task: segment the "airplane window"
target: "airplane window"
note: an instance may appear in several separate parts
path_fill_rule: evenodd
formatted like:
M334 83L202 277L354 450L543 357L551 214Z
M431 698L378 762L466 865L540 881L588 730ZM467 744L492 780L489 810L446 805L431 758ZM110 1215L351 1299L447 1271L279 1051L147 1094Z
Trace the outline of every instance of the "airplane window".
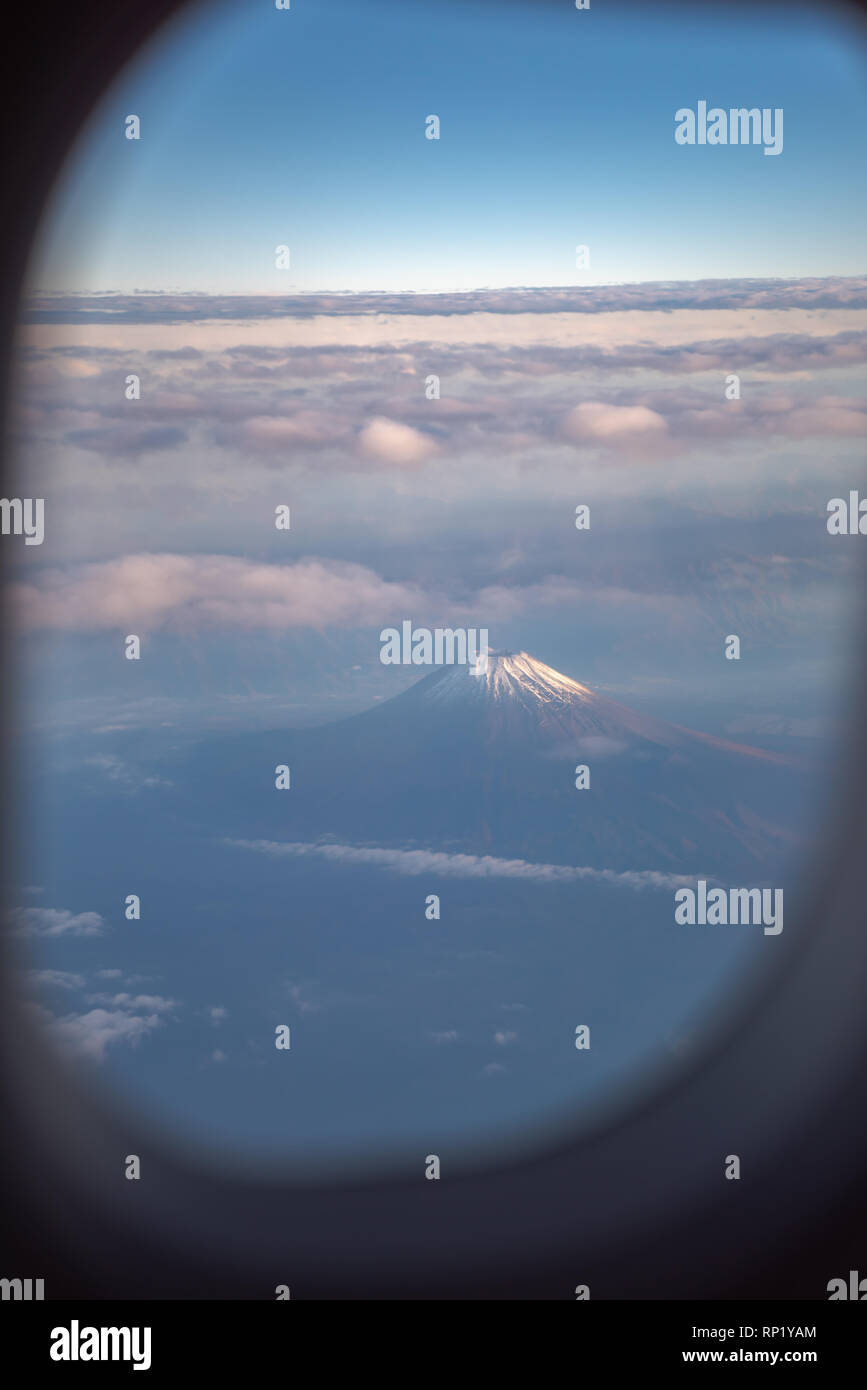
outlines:
M10 925L22 997L64 1063L206 1162L290 1174L345 1175L404 1161L477 1165L530 1150L547 1135L616 1114L691 1058L727 1011L787 959L825 822L851 694L867 506L864 463L867 294L861 251L866 90L863 58L827 13L714 9L683 16L661 8L299 3L192 6L164 28L117 78L81 133L46 210L22 299L12 417L18 494L2 503L16 698L16 869Z

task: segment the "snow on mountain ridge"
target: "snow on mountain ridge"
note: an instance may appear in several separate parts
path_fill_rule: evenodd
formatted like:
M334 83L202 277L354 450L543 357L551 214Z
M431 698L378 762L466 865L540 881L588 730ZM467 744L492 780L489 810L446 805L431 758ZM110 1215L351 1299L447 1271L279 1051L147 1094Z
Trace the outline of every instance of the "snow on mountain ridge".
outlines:
M424 691L424 698L439 701L487 696L495 700L518 695L528 696L542 703L559 702L595 698L591 690L522 651L513 653L489 650L486 659L475 666L464 665L450 668L437 680L430 683Z
M682 737L675 727L631 711L524 652L488 651L487 660L475 665L456 665L441 669L420 682L402 697L411 701L419 717L424 708L459 725L467 718L483 720L487 735L502 735L525 742L528 738L560 743L577 737L608 741L613 746L638 738L655 745L678 746Z

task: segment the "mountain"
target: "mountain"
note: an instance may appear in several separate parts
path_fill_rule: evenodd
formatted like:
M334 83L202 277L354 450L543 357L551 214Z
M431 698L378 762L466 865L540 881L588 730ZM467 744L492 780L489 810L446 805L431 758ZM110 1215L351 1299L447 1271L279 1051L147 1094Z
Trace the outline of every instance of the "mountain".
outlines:
M405 718L410 711L427 730L438 724L466 730L472 721L477 737L491 743L501 740L517 743L554 746L592 740L683 750L700 745L743 758L785 764L789 761L781 755L729 742L642 715L598 693L523 652L490 651L484 670L458 665L440 668L382 707L389 721Z
M484 672L465 666L439 667L404 692L359 715L313 729L229 737L205 744L172 775L177 812L204 825L218 819L225 835L311 843L326 838L347 844L429 849L617 870L657 870L755 879L770 872L796 843L795 824L804 793L802 772L781 755L732 743L634 712L522 652L490 652ZM291 789L275 791L274 772L280 763L291 768ZM590 787L576 789L576 766L589 767Z

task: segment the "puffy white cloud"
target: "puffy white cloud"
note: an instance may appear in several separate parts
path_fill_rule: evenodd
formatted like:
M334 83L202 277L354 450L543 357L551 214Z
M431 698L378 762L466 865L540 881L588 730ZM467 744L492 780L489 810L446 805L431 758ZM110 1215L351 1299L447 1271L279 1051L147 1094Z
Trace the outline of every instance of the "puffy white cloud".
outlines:
M372 418L362 429L359 438L361 450L366 456L388 463L407 465L419 463L438 452L436 442L420 431L408 425L380 416Z
M132 995L126 992L113 995L94 995L87 1001L98 1006L87 1011L58 1017L45 1016L47 1032L64 1050L96 1062L102 1062L109 1046L125 1043L134 1047L163 1024L165 1020L178 1006L177 1001L157 995Z
M123 1010L109 1010L97 1008L82 1014L72 1014L53 1020L48 1026L49 1033L65 1048L90 1060L100 1062L104 1060L106 1050L110 1045L125 1042L135 1046L162 1023L158 1014L139 1015Z
M645 406L623 406L598 402L583 402L568 413L562 424L563 433L569 440L607 445L619 445L633 442L638 439L666 435L668 428L665 418L657 412Z
M66 909L26 907L13 909L9 916L14 931L21 935L55 936L66 935L98 935L102 933L104 926L103 918L96 912L85 912L76 914Z

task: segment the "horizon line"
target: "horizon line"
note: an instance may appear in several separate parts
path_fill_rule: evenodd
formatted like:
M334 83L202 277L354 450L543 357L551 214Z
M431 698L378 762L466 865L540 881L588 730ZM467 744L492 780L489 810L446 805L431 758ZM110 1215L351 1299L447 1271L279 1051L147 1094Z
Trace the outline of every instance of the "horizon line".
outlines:
M82 298L142 297L153 298L182 296L201 299L216 298L242 299L255 298L278 300L292 296L311 298L322 296L352 297L385 295L422 296L469 295L506 292L543 293L554 291L574 293L605 288L739 284L794 284L836 282L858 282L867 280L867 268L862 272L842 274L832 272L822 275L748 275L602 280L573 284L526 285L517 283L438 288L417 287L412 289L387 287L375 289L304 288L296 285L287 290L211 290L176 288L87 289L32 288L21 293L22 300L41 298L69 299Z

